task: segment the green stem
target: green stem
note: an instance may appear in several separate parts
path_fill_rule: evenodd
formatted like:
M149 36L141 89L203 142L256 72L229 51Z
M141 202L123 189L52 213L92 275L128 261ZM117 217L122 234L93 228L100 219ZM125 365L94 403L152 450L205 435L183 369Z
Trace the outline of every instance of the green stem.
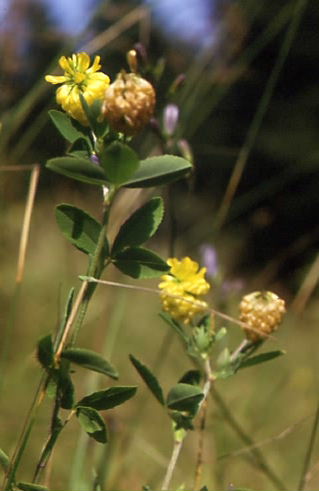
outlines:
M101 253L104 246L109 217L110 208L117 191L117 188L111 188L109 192L105 205L103 216L102 226L95 251L87 270L87 276L100 278L103 269L100 265L101 259ZM74 328L71 343L73 345L75 344L78 334L81 328L86 315L89 303L97 285L92 283L88 284L82 301Z
M65 425L63 424L58 424L53 430L50 434L48 439L42 451L38 464L37 464L32 483L38 483L40 476L40 474L44 469L51 455L53 449L58 437Z
M27 418L15 453L11 461L7 475L4 491L11 491L15 478L16 473L27 444L32 428L36 420L37 410L41 404L44 397L49 379L46 375L41 380ZM61 338L59 345L56 350L57 358L61 355L64 346L67 340L67 334L73 325L73 321L81 310L80 322L76 324L72 338L73 343L74 343L85 316L89 301L95 288L87 283L83 291L80 290L77 300L79 302L75 301L75 311L70 314L73 320L66 323L64 334ZM90 275L100 275L102 270L99 264L101 261L101 253L103 249L107 227L110 207L117 189L111 189L107 200L105 206L102 225L95 252L91 260L88 270ZM58 429L55 425L41 454L40 459L37 465L34 477L36 480L39 474L52 452L53 448L60 433L65 425ZM59 408L55 416L57 420Z

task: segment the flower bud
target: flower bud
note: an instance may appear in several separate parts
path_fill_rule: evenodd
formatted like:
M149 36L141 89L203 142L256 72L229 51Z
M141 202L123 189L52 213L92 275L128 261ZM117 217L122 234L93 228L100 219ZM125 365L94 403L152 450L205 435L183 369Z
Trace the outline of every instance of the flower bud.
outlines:
M165 107L163 117L163 127L164 131L167 136L171 136L174 134L176 127L178 123L179 115L179 109L177 105L175 104L169 104Z
M277 329L282 320L285 311L285 302L272 292L266 291L268 292L254 292L244 296L240 304L240 320L247 325L247 328L244 327L247 339L257 342L265 338Z
M139 132L149 121L153 114L156 100L155 90L149 82L135 73L127 73L124 70L117 75L116 80L110 85L106 91L102 108L102 113L108 120L113 129L128 135L133 135Z
M137 53L136 50L132 49L133 50L128 51L127 56L127 61L131 72L137 73L138 69Z
M186 139L179 139L177 143L178 148L182 156L182 157L191 162L195 161L194 160L193 153L191 147L189 143Z

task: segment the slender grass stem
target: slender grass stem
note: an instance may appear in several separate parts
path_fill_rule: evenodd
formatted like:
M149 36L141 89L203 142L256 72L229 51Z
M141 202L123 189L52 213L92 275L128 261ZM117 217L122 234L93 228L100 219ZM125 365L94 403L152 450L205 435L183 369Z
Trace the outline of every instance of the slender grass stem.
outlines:
M47 375L43 372L31 406L29 410L20 436L17 445L10 462L8 471L5 477L5 480L3 488L4 491L10 491L15 480L15 476L19 466L22 457L28 442L29 437L37 416L37 412L44 398L48 379Z
M0 394L4 381L5 368L7 361L9 349L10 337L15 324L16 315L21 289L21 285L23 278L25 266L25 261L28 241L32 214L40 172L40 167L38 164L34 164L28 168L31 172L31 174L25 208L18 255L16 278L16 282L12 301L10 310L9 321L7 325L3 336L0 357L0 372L1 376L0 381ZM9 167L0 167L1 170L13 170L17 171L26 170L21 166L15 166L14 170Z
M295 6L291 21L288 27L285 38L282 44L277 58L267 82L244 143L240 151L222 201L216 217L216 226L218 230L224 223L248 160L255 142L258 133L262 124L276 85L285 62L289 54L290 49L295 38L307 0L297 0Z
M218 406L221 410L228 424L245 444L251 447L251 454L253 458L255 464L268 478L278 490L283 491L287 491L287 488L283 482L267 462L261 451L255 446L255 442L234 417L232 412L229 410L222 397L216 389L215 387L211 387L211 395Z
M16 279L16 283L21 283L24 275L26 253L28 242L31 220L32 213L34 205L35 197L40 174L40 164L35 164L32 169L31 173L28 193L27 198L23 223L21 235L19 249L18 261Z
M299 314L303 312L307 303L309 300L319 282L319 255L318 253L302 283L291 305L291 310Z
M186 138L190 138L196 131L200 125L208 116L230 89L233 84L226 84L215 88L213 96L211 96L212 86L212 82L209 77L203 75L203 71L196 68L197 72L197 79L192 80L181 94L180 104L183 109L182 118L183 122L180 131ZM243 72L269 43L274 39L287 23L291 15L292 9L292 5L286 4L255 41L249 46L238 60L233 70L235 75L233 81L235 81L241 76ZM201 104L201 111L194 110L195 105L197 109L202 100L205 102ZM202 65L202 59L200 59L200 65ZM189 89L190 93L187 93Z
M319 403L318 403L312 428L309 441L307 448L306 453L300 478L297 490L299 491L303 491L307 482L307 476L309 469L314 449L314 446L317 434L319 421Z

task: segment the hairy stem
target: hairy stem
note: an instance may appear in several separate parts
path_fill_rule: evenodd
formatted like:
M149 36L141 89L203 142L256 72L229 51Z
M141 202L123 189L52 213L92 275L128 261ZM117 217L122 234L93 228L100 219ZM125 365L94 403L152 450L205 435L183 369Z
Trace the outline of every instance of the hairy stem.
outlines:
M184 439L179 439L174 441L174 444L172 453L163 482L161 489L161 491L164 491L169 489L169 487L175 467L176 467L177 462L183 443Z

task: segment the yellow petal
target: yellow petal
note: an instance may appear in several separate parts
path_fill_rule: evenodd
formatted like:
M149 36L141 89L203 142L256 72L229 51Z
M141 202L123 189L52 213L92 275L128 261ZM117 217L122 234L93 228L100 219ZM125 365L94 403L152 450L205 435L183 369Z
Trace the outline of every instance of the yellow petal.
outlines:
M66 72L68 73L72 73L73 71L72 67L70 61L71 63L71 58L66 58L65 56L61 56L63 57L60 57L59 62L60 67Z
M101 68L100 60L100 56L95 56L94 61L91 67L87 69L87 73L91 73L96 72Z
M89 77L88 77L90 81L95 80L103 81L104 83L108 85L110 81L110 77L102 72L97 72L90 74ZM89 72L89 70L86 71Z
M68 99L71 89L72 88L68 85L64 84L56 90L56 97L57 103L61 105L64 108Z
M46 75L45 78L46 81L53 84L58 84L63 83L68 79L64 76L58 76Z
M82 52L72 56L72 58L74 57L75 59L74 66L76 70L83 72L87 71L88 67L89 69L90 62L90 58L88 54L84 52Z

